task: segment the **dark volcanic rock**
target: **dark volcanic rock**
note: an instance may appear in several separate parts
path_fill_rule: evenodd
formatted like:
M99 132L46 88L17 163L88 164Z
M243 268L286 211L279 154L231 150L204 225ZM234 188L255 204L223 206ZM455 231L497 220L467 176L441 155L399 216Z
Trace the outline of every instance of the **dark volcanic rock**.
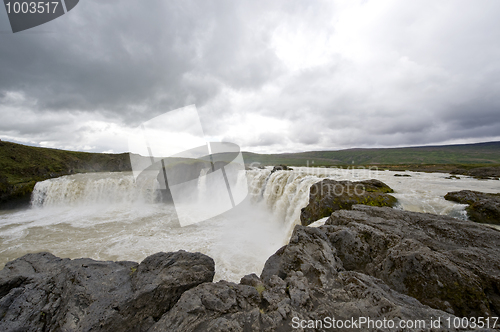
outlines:
M337 181L329 179L325 179L311 186L310 190L309 203L306 207L302 209L300 218L302 225L306 226L324 217L328 217L333 212L342 209L349 209L356 204L362 204L374 206L394 206L397 201L393 196L386 194L394 192L391 188L381 181L374 179L356 182L346 181Z
M142 331L148 328L175 304L183 292L202 283L212 281L214 274L214 261L208 256L180 251L173 253L158 253L148 257L140 264L125 261L117 262L103 262L90 259L62 259L47 253L29 254L6 264L5 268L0 272L0 331Z
M335 247L331 245L326 232L322 229L300 226L296 226L289 244L277 251L267 262L260 278L255 275L244 276L239 284L222 281L214 284L206 283L185 292L175 306L152 327L151 331L291 331L295 319L318 320L333 317L339 320L357 319L361 316L380 319L392 319L396 322L402 319L424 319L428 321L432 317L453 317L447 313L424 306L415 299L392 290L382 280L354 271L346 271L336 253ZM365 326L357 330L367 331L374 330Z
M482 225L449 217L420 213L408 212L387 208L380 208L357 205L350 211L335 211L321 229L326 233L346 269L368 274L381 279L392 289L414 297L424 304L461 316L500 316L500 232Z
M394 174L395 177L411 177L411 175L407 174Z
M293 169L285 165L281 164L281 165L274 166L273 171L272 169L271 174L277 171L285 170L289 171L293 170Z
M450 192L446 194L444 198L447 200L454 201L462 204L466 204L470 205L466 209L469 219L476 222L494 224L500 225L500 194L490 194L467 190L463 190L456 192Z

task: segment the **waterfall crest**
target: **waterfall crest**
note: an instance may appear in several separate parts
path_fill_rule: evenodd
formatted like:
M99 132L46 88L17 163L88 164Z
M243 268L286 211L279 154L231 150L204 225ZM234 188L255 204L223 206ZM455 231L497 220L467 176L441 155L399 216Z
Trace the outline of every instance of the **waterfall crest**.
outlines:
M135 182L132 173L126 172L116 172L114 173L93 173L70 175L38 182L35 187L31 196L31 206L36 207L63 206L106 204L125 204L134 202L154 203L158 197L158 183L155 178L145 179L139 183Z
M249 193L253 202L262 204L273 213L275 219L284 223L290 232L296 224L300 224L300 217L301 209L305 207L309 201L309 192L312 185L328 175L320 173L313 174L301 169L294 171L278 171L271 174L270 169L262 170L248 170L247 175L249 182Z

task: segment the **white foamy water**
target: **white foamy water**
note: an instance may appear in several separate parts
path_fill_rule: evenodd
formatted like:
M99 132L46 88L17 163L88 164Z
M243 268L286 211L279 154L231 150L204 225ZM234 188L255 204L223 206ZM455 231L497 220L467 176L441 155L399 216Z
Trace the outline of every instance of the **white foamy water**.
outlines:
M157 202L157 184L154 178L136 185L130 173L98 173L67 176L38 183L32 195L33 208L19 211L0 211L0 268L8 261L30 252L48 251L58 256L71 258L86 257L102 260L125 260L140 261L149 255L161 251L175 251L180 249L207 254L216 261L216 278L237 281L244 275L253 272L259 274L267 258L288 241L289 235L294 225L300 223L300 209L307 205L310 185L324 178L358 180L373 178L379 179L393 188L401 209L449 215L465 219L464 206L444 200L443 196L450 191L466 189L488 192L500 192L500 180L479 180L463 177L459 180L444 179L449 174L433 173L408 173L412 177L393 177L398 172L384 171L326 169L298 167L293 170L271 173L269 169L247 171L249 197L234 209L210 220L180 228L173 206ZM198 183L199 190L207 191L206 184L201 177ZM237 181L246 181L243 175Z

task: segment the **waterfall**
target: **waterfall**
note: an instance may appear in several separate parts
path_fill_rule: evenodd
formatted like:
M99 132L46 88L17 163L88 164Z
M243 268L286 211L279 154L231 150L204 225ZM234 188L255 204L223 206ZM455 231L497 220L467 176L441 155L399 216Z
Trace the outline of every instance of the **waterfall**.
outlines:
M273 213L274 219L284 224L289 234L295 225L300 224L300 217L301 209L305 207L309 202L309 192L312 185L329 175L321 172L315 172L311 173L304 169L298 169L295 171L278 171L273 173L268 169L247 171L247 176L249 180L249 193L253 202L264 206Z
M33 208L16 214L14 226L2 229L2 218L0 214L0 235L4 241L0 241L0 265L25 253L23 250L35 251L48 250L63 257L90 257L96 259L113 260L122 259L139 261L154 252L183 250L206 253L216 261L216 280L223 279L237 282L243 274L260 273L267 258L288 242L293 225L299 221L300 208L307 204L309 186L318 179L303 172L282 171L271 174L269 168L239 172L235 181L236 185L248 184L249 197L234 208L209 220L184 227L180 227L176 214L176 208L170 204L161 203L155 198L159 188L156 176L137 185L131 173L90 173L65 176L36 183L32 198ZM199 178L194 183L193 196L199 199L200 193L211 191L213 185L207 177L208 171L200 169Z
M158 184L155 176L136 184L131 173L124 172L120 173L92 173L71 175L47 180L37 183L32 194L31 201L32 206L37 207L108 204L129 204L134 202L153 203L157 202ZM248 181L249 191L249 200L254 204L258 205L272 212L275 220L292 227L300 222L300 210L307 205L309 197L309 189L311 185L320 180L321 175L312 175L305 171L279 171L271 174L270 169L256 169L240 173L236 182ZM207 191L207 170L202 169L198 181L198 191L197 196L202 195Z
M0 214L0 267L8 261L21 256L28 252L49 251L63 257L87 257L104 260L132 260L139 261L158 251L166 252L180 250L205 253L216 260L216 280L223 279L237 282L244 275L261 271L267 258L288 242L294 226L300 223L300 212L308 203L311 185L325 178L356 181L373 178L379 179L393 188L401 209L465 217L464 205L444 200L446 192L467 189L485 192L498 192L498 181L463 178L457 181L446 179L447 174L433 173L411 173L411 177L394 177L395 172L326 168L294 167L294 171L278 171L271 174L271 169L254 169L239 173L236 180L237 184L248 184L248 198L234 208L209 220L185 227L180 227L174 205L159 202L157 198L159 186L155 175L136 184L131 172L76 174L48 180L37 183L32 194L32 209ZM209 191L212 185L206 176L207 172L199 170L197 175L201 175L191 193L199 198L200 192Z
M315 183L325 178L356 181L373 178L377 178L392 187L395 191L394 196L399 200L399 207L405 210L450 215L466 219L464 205L444 200L443 196L449 191L478 187L478 190L495 192L495 188L489 188L488 182L479 182L473 179L463 179L459 182L451 182L445 179L445 174L433 173L428 174L416 173L408 178L395 178L393 172L345 169L296 167L293 171L278 171L271 173L270 167L263 169L254 169L239 173L236 183L241 184L246 180L248 184L249 201L255 208L271 212L273 221L290 229L300 222L301 209L308 204L310 187ZM136 202L151 204L157 202L158 184L156 177L147 178L137 184L130 172L115 173L92 173L71 175L44 181L37 183L32 194L31 204L35 207L88 205L103 204L128 204ZM202 169L197 183L198 191L192 193L199 198L208 190L207 170Z
M106 204L127 204L133 202L139 202L152 203L157 200L158 190L158 185L156 178L146 179L138 183L134 181L132 173L122 172L114 173L93 173L70 175L43 181L36 184L31 197L31 205L35 207L64 206Z
M209 169L202 169L200 172L200 174L198 180L198 198L201 198L205 196L207 191L207 175L209 171Z

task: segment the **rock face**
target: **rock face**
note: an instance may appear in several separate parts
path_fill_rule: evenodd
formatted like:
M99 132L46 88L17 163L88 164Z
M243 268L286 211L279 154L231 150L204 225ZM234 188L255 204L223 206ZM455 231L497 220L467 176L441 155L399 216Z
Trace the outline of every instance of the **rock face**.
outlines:
M49 253L29 254L8 263L0 273L0 331L143 331L148 328L175 304L183 292L202 283L213 281L214 272L214 261L207 256L180 251L173 253L158 253L148 257L140 264L125 261L117 262L102 262L89 259L78 259L72 260L58 258Z
M354 207L354 211L338 211L332 214L323 227L345 268L368 274L381 279L392 289L414 297L424 304L461 316L498 316L500 312L500 232L482 225L449 217L429 214L407 212L386 208L375 208L358 205Z
M381 181L374 179L356 182L346 181L337 181L329 179L325 179L311 186L310 193L309 203L301 212L301 224L305 226L322 218L330 216L332 212L343 209L349 209L356 204L362 204L374 206L394 206L397 201L393 196L386 194L394 192L391 188Z
M296 226L289 242L268 259L260 277L254 274L243 277L239 284L223 281L211 283L214 273L213 261L207 256L183 252L154 254L140 264L129 262L99 262L88 259L61 259L47 253L27 255L7 264L0 274L0 331L279 331L288 331L301 326L298 330L317 331L330 330L331 318L344 322L355 322L354 331L406 330L451 331L444 322L457 316L478 317L500 316L500 232L483 225L442 216L360 205L355 205L351 209L333 212L323 227ZM362 317L381 322L385 320L395 324L393 329L361 325ZM401 320L423 320L426 325L408 329L398 328ZM439 318L442 324L431 329L430 320Z
M394 320L396 328L402 319L424 319L428 324L431 317L443 319L454 316L425 306L412 298L393 291L378 279L355 272L339 272L329 285L319 286L299 271L283 279L274 275L269 280L263 281L255 275L247 276L238 284L223 281L213 284L203 284L184 293L178 303L153 326L150 331L161 332L176 331L291 331L295 327L311 327L306 331L322 331L329 330L328 319L333 317L337 320L352 322L362 317L369 317L373 320ZM355 331L379 331L380 329L369 327L366 322L362 325L358 322L353 325ZM323 320L323 325L310 325L316 320ZM397 332L404 329L392 329Z
M469 219L476 222L494 224L500 225L500 194L490 194L467 190L463 190L456 192L450 192L446 194L444 198L447 200L454 201L462 204L466 204L470 205L466 209Z

